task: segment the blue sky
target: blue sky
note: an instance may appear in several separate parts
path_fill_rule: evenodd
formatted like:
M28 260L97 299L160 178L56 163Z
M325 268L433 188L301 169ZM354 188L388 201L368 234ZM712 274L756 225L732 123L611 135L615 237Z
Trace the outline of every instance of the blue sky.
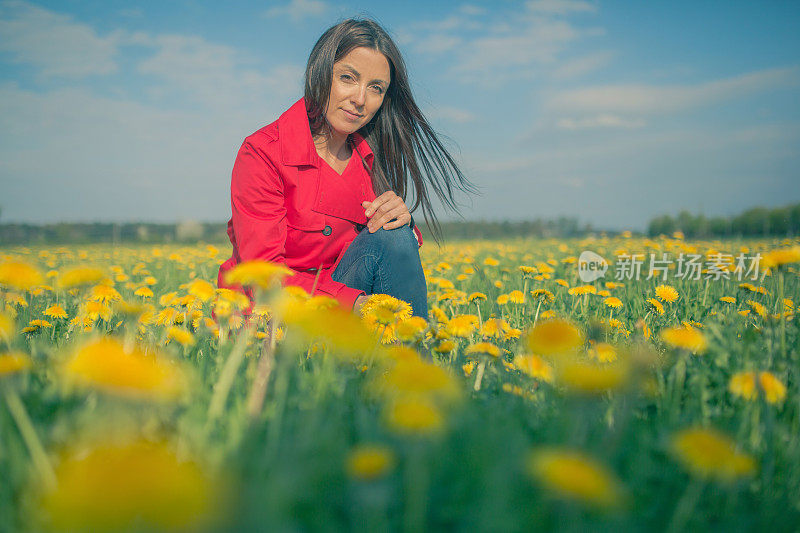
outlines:
M652 216L686 209L711 216L734 214L753 206L778 206L800 201L800 31L800 2L625 2L566 0L471 2L338 2L323 0L251 2L0 1L0 222L228 220L230 170L242 138L272 121L300 96L302 74L309 51L322 31L343 17L373 16L393 34L408 64L415 97L437 130L446 136L481 195L460 199L466 219L518 220L568 215L607 229L643 229Z

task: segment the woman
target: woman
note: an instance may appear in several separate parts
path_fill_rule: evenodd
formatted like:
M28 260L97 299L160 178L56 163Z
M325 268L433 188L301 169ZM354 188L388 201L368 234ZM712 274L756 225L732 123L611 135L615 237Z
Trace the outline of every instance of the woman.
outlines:
M359 310L370 293L390 294L411 304L414 315L427 318L427 292L418 251L423 240L410 212L420 206L438 236L438 227L431 206L431 191L450 209L455 209L454 190L474 190L423 117L413 99L401 54L387 33L374 21L349 19L329 28L320 38L310 54L305 75L305 95L274 122L246 138L237 155L232 174L231 194L232 214L227 230L233 247L233 256L220 266L218 284L224 288L224 273L240 262L257 259L283 263L295 272L284 283L300 286L310 293L333 296L345 307ZM409 180L413 184L414 202L410 210L405 203Z

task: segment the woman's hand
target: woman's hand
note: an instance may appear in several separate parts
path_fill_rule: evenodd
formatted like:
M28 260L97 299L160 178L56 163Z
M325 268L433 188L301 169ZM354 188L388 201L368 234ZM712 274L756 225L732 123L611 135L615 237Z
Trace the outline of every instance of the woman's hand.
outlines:
M367 227L372 234L382 227L386 230L394 229L410 223L411 219L411 215L403 200L392 191L387 191L371 202L365 201L361 203L365 210L365 215L369 219Z

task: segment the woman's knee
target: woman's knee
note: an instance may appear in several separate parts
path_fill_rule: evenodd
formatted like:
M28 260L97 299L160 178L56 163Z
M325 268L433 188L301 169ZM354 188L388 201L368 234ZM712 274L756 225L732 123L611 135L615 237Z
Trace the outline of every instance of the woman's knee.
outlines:
M374 233L369 234L368 230L364 230L369 235L368 238L381 250L383 255L389 257L407 256L418 257L418 243L412 230L407 226L388 230L381 228Z

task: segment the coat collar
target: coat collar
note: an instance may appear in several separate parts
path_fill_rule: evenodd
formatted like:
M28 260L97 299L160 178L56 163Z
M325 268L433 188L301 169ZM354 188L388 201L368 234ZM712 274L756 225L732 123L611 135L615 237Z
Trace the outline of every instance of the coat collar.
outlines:
M318 157L311 134L304 98L301 98L278 118L278 131L282 164L292 166L300 166L304 165L317 166ZM373 162L374 155L368 143L358 132L352 134L357 152L364 158L371 170Z

